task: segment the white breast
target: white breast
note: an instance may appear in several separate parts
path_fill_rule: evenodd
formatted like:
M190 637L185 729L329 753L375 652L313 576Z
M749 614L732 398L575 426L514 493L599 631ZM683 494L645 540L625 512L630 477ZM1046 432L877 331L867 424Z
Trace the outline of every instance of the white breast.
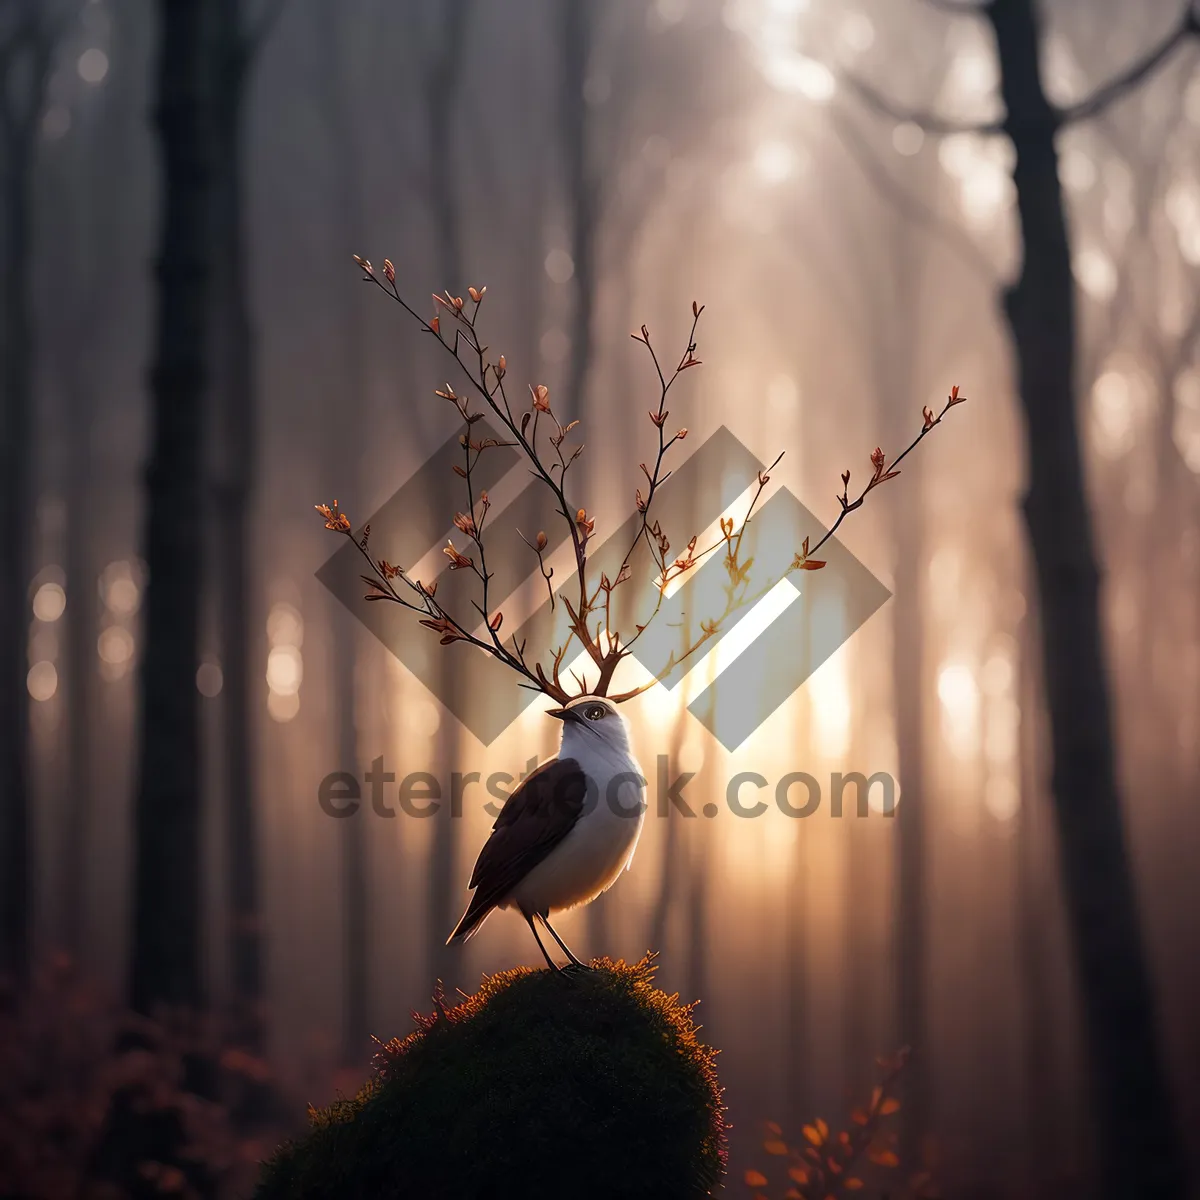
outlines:
M586 903L605 891L631 863L644 820L646 806L644 785L632 778L617 778L643 775L633 757L584 753L575 756L586 774L596 784L596 795L567 836L516 886L503 906L517 905L526 912L556 912Z

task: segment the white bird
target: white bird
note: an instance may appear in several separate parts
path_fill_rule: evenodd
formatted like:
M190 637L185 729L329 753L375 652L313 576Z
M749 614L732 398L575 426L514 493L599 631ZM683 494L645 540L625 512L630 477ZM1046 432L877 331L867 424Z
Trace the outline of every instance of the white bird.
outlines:
M494 909L516 908L526 920L550 968L559 969L542 944L534 918L542 922L575 967L584 967L549 924L550 914L588 903L610 887L631 863L646 813L645 779L631 749L626 724L611 700L588 694L548 713L563 722L559 756L540 765L509 795L476 862L469 885L475 893L447 944L468 939Z

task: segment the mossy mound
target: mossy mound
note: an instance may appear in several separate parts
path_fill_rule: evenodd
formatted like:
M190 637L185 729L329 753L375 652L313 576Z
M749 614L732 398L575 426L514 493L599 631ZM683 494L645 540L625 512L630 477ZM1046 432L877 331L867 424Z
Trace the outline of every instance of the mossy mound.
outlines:
M652 960L631 965L599 959L591 971L568 974L521 968L485 978L477 995L420 1021L412 1035L389 1043L377 1058L375 1077L354 1097L312 1114L312 1129L301 1140L284 1145L264 1168L256 1200L476 1200L650 1197L667 1200L707 1196L718 1183L724 1166L724 1122L712 1051L698 1041L690 1007L654 988Z

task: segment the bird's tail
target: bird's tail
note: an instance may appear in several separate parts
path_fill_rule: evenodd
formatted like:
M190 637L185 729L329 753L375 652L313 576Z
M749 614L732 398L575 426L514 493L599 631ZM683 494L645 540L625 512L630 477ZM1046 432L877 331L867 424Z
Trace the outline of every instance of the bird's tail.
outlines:
M469 939L479 928L493 909L494 905L486 902L478 903L480 897L476 896L472 898L463 916L447 940L447 945Z

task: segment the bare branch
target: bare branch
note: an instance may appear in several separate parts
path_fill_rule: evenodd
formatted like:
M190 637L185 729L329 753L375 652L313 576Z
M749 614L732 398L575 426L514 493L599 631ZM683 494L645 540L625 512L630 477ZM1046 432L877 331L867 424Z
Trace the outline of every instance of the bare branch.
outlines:
M443 646L462 641L492 656L521 676L521 685L542 692L562 704L571 698L562 678L570 644L576 640L598 670L595 680L570 672L579 691L612 696L614 703L630 699L653 684L611 695L614 676L632 646L659 613L668 587L715 551L723 548L727 581L724 613L700 623L701 636L668 662L667 673L716 636L727 616L761 599L779 580L751 591L751 560L740 560L745 532L781 455L757 476L758 487L742 520L722 518L720 539L700 550L696 533L674 554L666 533L649 514L656 494L672 473L663 469L665 454L688 434L686 426L667 437L667 398L680 374L697 365L695 334L703 306L694 302L687 345L673 370L665 370L645 326L632 336L645 344L659 381L659 403L647 413L657 432L658 449L653 468L641 465L649 487L645 496L637 492L638 528L614 578L603 572L597 582L588 581L588 550L596 520L566 500L565 477L579 450L564 455L562 442L578 421L562 424L554 412L546 386L530 386L531 407L515 413L505 391L506 359L489 360L475 321L486 289L467 288L471 303L448 292L433 297L438 315L423 319L397 289L395 266L385 258L381 274L365 258L355 257L365 276L404 309L453 359L475 395L484 402L512 440L470 436L472 427L484 414L470 410L467 399L448 382L436 394L453 404L465 423L463 463L452 468L466 484L466 511L455 514L454 525L474 546L474 554L462 552L451 541L444 549L452 571L467 570L479 578L482 595L470 604L485 624L482 636L453 616L435 597L436 581L427 586L402 569L368 553L369 526L355 539L349 518L334 505L316 505L328 529L351 538L370 566L368 601L390 601L419 614L420 624L437 634ZM577 597L555 594L544 555L549 540L542 530L532 539L519 535L535 554L552 605L561 598L568 620L565 640L552 651L548 671L540 661L527 662L524 643L514 636L509 647L500 636L504 614L492 608L484 531L490 504L486 491L475 492L474 469L483 450L504 445L519 447L533 475L549 487L570 533L577 575ZM640 546L651 556L657 577L653 610L630 637L613 628L611 593L633 576L631 558ZM922 433L887 469L880 449L870 457L875 470L862 495L852 504L843 492L841 515L816 548L830 538L847 514L861 506L868 492L895 477L897 465L941 418L925 409ZM788 570L816 570L826 565L811 556L807 539ZM961 401L956 387L944 410ZM545 417L542 443L538 443L539 417ZM449 321L453 339L441 322Z
M992 7L994 0L985 0L981 3L972 3L967 0L963 2L955 2L955 0L924 0L928 6L944 13L957 16L985 16Z
M1091 96L1076 104L1057 110L1057 119L1060 126L1088 119L1099 114L1149 77L1189 38L1200 35L1200 14L1193 6L1192 0L1188 0L1183 12L1173 28L1143 56L1110 81L1097 89Z
M962 259L967 266L991 287L999 286L992 264L976 243L957 224L943 219L904 188L871 151L859 133L835 112L832 119L843 136L843 142L860 169L874 187L906 220L939 238Z
M849 73L841 75L844 83L873 111L899 124L908 123L915 124L924 132L933 136L950 136L966 134L974 134L982 136L995 136L1006 132L1004 119L974 123L956 122L925 111L905 108L885 96L872 85Z

